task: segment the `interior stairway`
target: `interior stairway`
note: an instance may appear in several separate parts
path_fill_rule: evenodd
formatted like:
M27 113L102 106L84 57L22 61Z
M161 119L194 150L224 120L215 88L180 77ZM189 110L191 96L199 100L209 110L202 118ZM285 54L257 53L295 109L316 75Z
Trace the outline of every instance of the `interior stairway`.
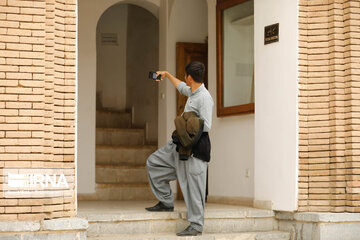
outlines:
M145 142L145 128L132 128L131 121L132 117L130 112L118 112L111 110L96 110L96 195L91 200L146 200L155 199L148 183L146 168L146 160L149 155L157 149L157 145L150 145Z

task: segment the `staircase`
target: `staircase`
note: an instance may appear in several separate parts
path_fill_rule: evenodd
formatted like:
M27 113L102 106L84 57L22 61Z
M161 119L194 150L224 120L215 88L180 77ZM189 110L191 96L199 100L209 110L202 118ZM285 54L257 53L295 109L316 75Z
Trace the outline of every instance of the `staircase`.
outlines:
M186 209L183 202L176 202L174 212L148 212L143 208L152 205L156 202L155 201L133 202L108 201L99 203L92 201L87 202L79 202L78 216L87 219L89 223L89 227L87 231L87 239L92 240L183 240L193 239L206 240L290 240L290 233L285 231L279 231L279 224L275 216L273 211L241 206L235 206L207 203L205 211L205 222L202 236L192 237L177 237L175 233L181 231L186 228L189 223L186 220Z
M146 160L149 155L157 149L157 145L148 145L145 141L145 129L137 128L132 128L131 119L131 113L127 112L118 112L111 110L96 110L96 193L91 200L146 200L155 199L151 191L148 181L146 167Z

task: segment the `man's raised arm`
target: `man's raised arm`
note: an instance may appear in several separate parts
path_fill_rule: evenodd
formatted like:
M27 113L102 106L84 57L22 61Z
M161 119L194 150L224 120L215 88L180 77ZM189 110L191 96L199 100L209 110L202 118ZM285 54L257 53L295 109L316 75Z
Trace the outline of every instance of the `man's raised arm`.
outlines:
M167 71L157 71L157 76L160 75L161 75L161 80L166 77L171 81L173 85L177 88L178 84L183 81L178 79L171 74ZM156 81L161 81L157 79Z
M191 88L190 87L186 85L186 83L178 79L171 74L167 71L157 71L157 76L161 75L161 80L156 79L158 80L155 81L159 81L163 80L164 77L168 78L171 82L178 90L180 93L186 96L190 96L191 92Z

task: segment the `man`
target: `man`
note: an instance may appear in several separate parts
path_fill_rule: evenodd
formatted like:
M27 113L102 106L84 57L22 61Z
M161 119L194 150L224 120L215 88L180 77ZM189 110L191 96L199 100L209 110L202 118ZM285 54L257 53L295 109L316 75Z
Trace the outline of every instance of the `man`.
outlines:
M159 203L152 207L146 208L149 211L174 211L174 198L170 186L169 181L178 179L187 209L187 219L191 224L183 231L176 234L179 236L192 236L201 235L203 230L207 166L210 159L210 141L208 133L211 127L214 102L210 94L203 84L203 79L205 71L205 65L199 62L191 62L185 68L185 82L178 79L166 71L158 71L157 76L161 75L161 79L156 81L162 81L165 77L169 79L173 85L177 88L180 93L188 97L185 107L184 112L195 112L198 116L204 120L204 131L198 142L192 149L193 154L185 161L179 160L179 154L176 150L176 145L171 140L165 145L150 155L147 161L147 167L149 180L151 188Z

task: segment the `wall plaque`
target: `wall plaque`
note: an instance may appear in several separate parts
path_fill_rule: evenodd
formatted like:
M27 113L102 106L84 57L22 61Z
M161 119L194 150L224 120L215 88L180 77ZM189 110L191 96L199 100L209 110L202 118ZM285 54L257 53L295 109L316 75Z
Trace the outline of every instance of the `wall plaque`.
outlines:
M279 23L271 25L268 26L265 26L265 36L264 43L265 45L271 43L279 41Z

